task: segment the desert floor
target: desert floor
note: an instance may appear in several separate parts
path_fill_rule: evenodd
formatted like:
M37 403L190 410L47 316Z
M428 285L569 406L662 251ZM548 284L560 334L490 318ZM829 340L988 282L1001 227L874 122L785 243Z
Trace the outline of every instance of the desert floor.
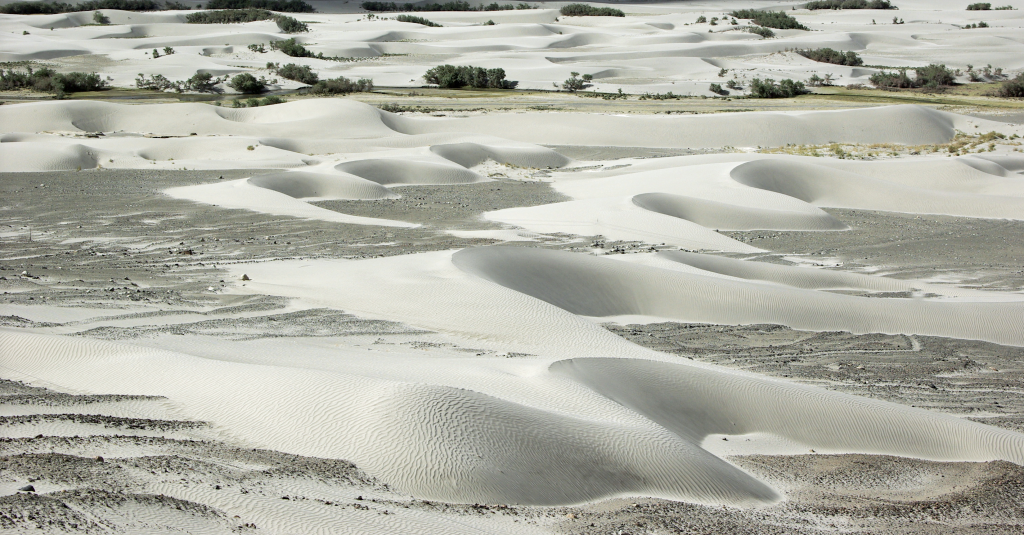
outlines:
M185 533L1019 533L1024 527L1024 101L991 96L1000 83L1024 70L1021 10L965 11L966 2L899 0L899 11L790 9L800 3L739 1L619 4L626 17L561 17L554 2L526 11L417 13L444 25L437 29L368 16L353 3L321 1L301 42L342 62L253 52L246 45L285 38L272 22L199 26L184 23L185 10L141 13L104 10L112 24L90 25L92 14L0 16L0 59L12 66L99 72L114 88L57 100L43 92L0 93L0 530L6 532ZM234 93L182 94L134 89L136 73L184 79L197 72L266 75L265 62L302 62L326 77L374 78L374 92L312 98L287 79L271 87L286 103L236 109ZM1001 66L1006 74L938 90L884 91L862 87L879 65L914 68L937 61L954 68ZM709 83L834 74L837 83L791 99L714 98ZM442 63L505 68L516 91L423 88L424 70ZM732 26L693 23L743 7L784 9L810 28L763 39ZM868 66L851 68L813 62L792 50L825 46L860 53ZM579 94L553 90L572 71L594 74L594 85ZM177 51L153 60L148 51L166 46Z

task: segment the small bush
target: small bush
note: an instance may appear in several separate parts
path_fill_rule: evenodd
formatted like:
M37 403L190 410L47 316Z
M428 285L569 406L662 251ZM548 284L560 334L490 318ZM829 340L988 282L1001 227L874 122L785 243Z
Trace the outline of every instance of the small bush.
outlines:
M563 83L561 88L570 92L575 92L583 89L589 86L589 82L593 80L593 76L589 74L584 74L581 78L578 72L570 72L570 78Z
M319 81L308 90L309 94L324 96L336 94L346 94L354 92L371 92L374 88L372 80L364 78L354 82L347 78L342 76L335 79L323 80Z
M989 3L975 3L967 6L966 10L991 10L993 4Z
M255 53L266 53L266 49L264 45L265 44L259 43L261 44L250 44L247 48L251 51Z
M576 3L562 6L559 13L564 16L602 16L625 17L624 12L618 9L603 7L597 7L587 4Z
M1024 98L1024 72L1013 79L1002 83L996 94L1001 97L1008 98Z
M430 27L441 27L441 25L433 22L425 18L417 16L409 15L397 15L396 20L400 22L413 23L422 25ZM491 21L492 26L494 21Z
M110 20L100 11L95 11L93 14L93 20L96 24L105 25L109 24Z
M442 65L428 70L423 76L424 80L429 84L435 84L442 88L459 88L463 87L509 89L514 88L517 82L505 80L505 70L500 68L492 69L486 69L479 67L465 66Z
M919 85L932 88L943 86L950 86L955 84L955 77L953 71L940 64L931 64L925 67L915 69L916 81Z
M834 50L830 48L820 48L812 50L796 50L797 53L811 60L825 63L829 63L838 65L855 66L863 65L863 60L853 51L844 52Z
M706 16L702 15L698 17L695 22L697 24L707 23L707 19Z
M744 30L750 33L758 35L765 39L772 38L775 36L774 32L770 29L760 26L747 26Z
M771 11L763 11L751 9L744 9L731 12L730 15L740 19L748 19L760 26L778 29L788 29L809 30L809 28L801 24L794 18L782 11L775 12Z
M227 81L227 77L222 78L214 77L209 73L197 73L183 83L183 91L208 92L213 92L216 85Z
M289 56L294 57L322 57L322 54L318 55L311 52L296 41L296 39L292 38L291 39L271 42L270 45L272 50L279 50Z
M908 76L905 68L895 72L880 71L871 75L869 79L870 83L876 87L885 89L904 88L916 87L916 82Z
M186 5L182 3L178 2L171 0L173 1L164 1L164 8L167 10L190 10L191 6Z
M244 23L257 21L270 20L274 19L275 15L269 11L262 9L228 9L226 10L197 12L186 15L186 22L196 24L213 24Z
M232 107L235 108L258 107L284 103L287 101L277 95L271 95L261 99L257 98L249 98L243 101L236 99L232 100ZM253 145L247 146L247 150L252 151L256 149Z
M879 9L884 10L899 9L892 5L889 0L815 0L806 4L804 8L809 10L838 9Z
M282 67L275 69L277 76L309 85L315 85L319 80L317 73L312 70L309 66L292 64L287 64Z
M301 0L209 0L206 4L206 9L248 9L253 8L281 12L306 13L312 13L316 11L311 5Z
M753 98L791 98L808 92L802 82L794 81L790 79L785 79L777 83L772 79L766 79L762 81L760 78L754 78L750 84L750 96Z
M257 79L251 74L247 73L243 73L233 77L227 85L237 91L244 94L257 94L266 91L266 82L263 78Z
M709 91L716 94L721 95L728 95L729 91L725 90L720 84L716 83L711 83L709 87Z
M284 33L301 33L310 31L308 25L291 17L281 15L276 17L275 20L277 27Z

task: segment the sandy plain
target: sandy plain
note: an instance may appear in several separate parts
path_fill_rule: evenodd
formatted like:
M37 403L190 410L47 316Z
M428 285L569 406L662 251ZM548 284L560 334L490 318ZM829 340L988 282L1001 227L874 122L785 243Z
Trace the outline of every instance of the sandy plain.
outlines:
M723 67L743 76L806 77L823 67L787 50L826 45L859 51L868 63L912 67L940 60L956 68L989 63L1020 72L1020 11L967 12L959 2L900 2L902 25L882 24L892 12L790 10L814 32L784 31L771 40L691 22L739 7L790 7L798 4L743 2L628 4L626 18L559 18L554 3L516 12L430 14L444 29L370 19L343 3L319 2L306 43L326 53L370 58L342 63L308 60L322 75L371 76L382 90L341 98L307 98L276 87L290 102L257 108L229 108L233 96L160 94L124 89L50 102L33 93L7 93L0 117L2 432L0 527L6 531L334 533L947 533L1017 533L1024 524L1024 353L1024 194L1020 102L986 96L980 83L935 93L826 88L796 99L712 99L704 90ZM125 88L139 71L181 79L199 70L229 75L285 58L247 52L245 45L276 38L271 22L195 29L177 13L110 12L111 27L89 27L74 16L2 17L4 59L100 72ZM505 67L522 91L449 91L419 87L424 69L442 62ZM568 67L595 74L595 90L632 95L615 101L545 90L567 75ZM845 84L864 82L872 69L834 70ZM145 57L151 47L171 45L179 51L162 62ZM637 95L669 90L689 98L641 101ZM991 29L960 30L972 20L987 20Z

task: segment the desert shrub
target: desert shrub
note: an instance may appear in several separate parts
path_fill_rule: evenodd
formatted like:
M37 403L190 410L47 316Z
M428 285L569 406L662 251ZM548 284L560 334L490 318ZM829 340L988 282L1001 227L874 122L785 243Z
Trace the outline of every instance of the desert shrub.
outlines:
M259 43L261 44L250 44L247 48L251 51L255 53L266 53L266 49L264 45L265 44Z
M321 96L336 94L346 94L354 92L371 92L374 86L372 80L364 78L354 81L342 76L337 78L319 81L308 90L309 94Z
M579 72L570 72L570 78L563 82L562 89L572 92L575 92L583 89L589 86L589 82L593 80L593 76L589 74L584 74L581 78Z
M1013 79L1002 83L996 94L1001 97L1008 98L1024 98L1024 72Z
M109 24L110 20L100 11L95 11L93 14L93 21L97 24L104 25Z
M804 8L809 10L838 9L880 9L884 10L895 9L899 9L892 5L889 0L815 0L806 4Z
M315 12L314 7L302 0L209 0L206 4L206 9L247 9L252 8L268 10L280 12L311 13Z
M255 94L264 92L266 89L266 82L262 77L258 79L251 74L247 73L243 73L233 77L227 85L237 91L244 94Z
M232 100L232 108L240 108L266 106L270 105L279 104L286 102L283 98L275 95L271 95L261 99L257 98L249 98L243 101L236 99ZM255 150L255 146L249 145L246 150Z
M209 73L197 73L183 83L183 87L184 91L208 92L213 92L216 85L227 80L226 75L224 78L214 77Z
M292 64L287 64L274 70L277 75L287 79L310 85L316 84L319 80L317 73L312 70L309 66Z
M505 70L501 68L491 69L486 69L479 67L465 66L441 65L428 70L423 76L424 80L429 84L435 84L442 88L459 88L464 87L509 89L514 88L517 82L505 80Z
M467 1L456 0L443 3L430 3L422 5L406 4L398 4L394 2L368 1L359 4L362 9L373 12L406 12L429 11L492 11L513 10L534 9L535 7L525 3L514 4L499 4L495 2L477 7L472 6Z
M271 42L270 45L272 50L279 50L289 56L294 57L319 57L307 49L300 44L293 38L292 39ZM318 56L322 58L322 53Z
M396 17L396 21L403 22L419 24L430 27L441 27L441 25L433 22L425 18L417 16L409 15L399 15Z
M191 6L186 5L182 3L173 0L171 1L164 1L164 8L167 10L191 10Z
M853 51L844 52L834 50L830 48L820 48L812 50L796 50L797 53L811 60L821 62L839 65L854 66L858 66L863 64L863 60Z
M698 17L695 22L697 24L707 23L707 19L706 16L702 15Z
M751 20L758 25L778 29L790 29L809 30L809 28L801 24L794 18L782 11L775 12L771 11L763 11L751 9L743 9L731 12L730 15L740 19L747 19Z
M950 86L955 84L955 77L953 71L949 69L943 64L931 64L925 67L915 69L916 79L917 84L921 86L930 87Z
M0 69L0 90L30 89L28 90L56 93L59 97L68 92L96 91L107 87L106 82L96 73L73 72L64 74L58 73L52 69L43 67L37 70L28 67L24 72L12 69Z
M243 23L274 19L275 15L269 11L262 9L228 9L226 10L197 12L186 15L186 22L196 24L210 24Z
M993 4L989 3L974 3L967 6L966 10L990 10Z
M709 87L709 91L716 94L721 95L728 95L730 91L724 90L721 84L715 83L711 83Z
M916 81L907 76L906 69L902 69L892 72L880 71L872 74L869 80L871 84L878 88L888 89L897 88L910 88L916 86Z
M726 81L726 87L730 89L740 89L740 86L738 82L734 79L730 79L727 83Z
M309 31L308 25L291 17L281 15L276 17L275 20L276 24L281 31L285 33L300 33Z
M765 27L759 26L747 26L744 30L750 33L758 35L765 39L769 38L773 38L775 36L774 32L770 29Z
M75 5L61 2L48 3L44 2L15 2L0 7L0 13L21 15L44 14L54 14L83 11L92 11L103 9L130 11L158 11L163 9L162 5L154 0L89 0Z
M753 98L790 98L808 92L803 83L789 79L782 80L778 83L769 78L762 81L760 78L754 78L750 83L750 96Z
M618 9L603 7L598 7L587 4L577 3L562 6L559 13L564 16L604 16L625 17L624 12Z
M489 20L486 22L482 24L486 26L491 26L495 25L495 22L493 20Z

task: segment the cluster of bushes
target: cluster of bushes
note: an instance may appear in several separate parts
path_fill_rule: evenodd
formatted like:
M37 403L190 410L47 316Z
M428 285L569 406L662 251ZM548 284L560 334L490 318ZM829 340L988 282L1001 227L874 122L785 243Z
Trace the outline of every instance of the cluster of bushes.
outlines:
M806 4L804 7L809 10L838 9L877 9L884 10L899 9L892 5L889 0L815 0Z
M154 0L89 0L75 5L62 2L49 3L36 1L15 2L0 7L0 13L21 15L44 14L56 14L83 11L93 11L101 9L107 9L129 11L158 11L164 9L164 5Z
M227 85L236 91L245 94L257 94L266 91L267 80L262 76L258 79L250 73L242 73L231 78Z
M590 74L584 74L581 78L579 72L570 72L571 76L562 85L562 89L566 90L570 92L576 92L590 86L589 82L593 81L593 76Z
M396 17L396 21L403 22L419 24L430 27L441 27L441 25L422 17L411 15L399 15Z
M770 29L765 27L759 26L748 26L743 29L746 31L760 36L765 39L772 38L775 36L774 32Z
M618 9L603 7L597 7L587 4L575 3L563 6L560 10L561 15L566 16L604 16L625 17L624 12Z
M278 15L262 8L244 8L242 9L229 9L197 12L186 15L186 22L196 24L219 24L244 23L267 20L274 20L280 30L284 33L299 33L309 31L308 25L294 18L283 15Z
M507 89L515 88L517 82L504 79L506 75L503 68L485 69L480 67L466 66L442 65L428 70L423 76L424 80L429 84L437 85L442 88L459 88L463 87Z
M987 22L982 21L978 23L967 24L962 28L966 29L987 28L990 26L986 23Z
M717 83L711 83L709 87L709 91L716 94L724 96L729 95L729 91L723 88L721 84Z
M832 86L832 74L827 74L823 77L821 77L815 73L807 79L807 85L814 87L827 86Z
M797 53L805 57L814 61L839 65L852 66L858 66L863 65L863 60L855 52L851 51L844 52L831 49L832 48L819 48L812 50L796 50Z
M894 72L880 71L873 74L869 79L870 83L876 87L888 89L895 88L906 88L925 87L934 88L953 85L955 81L955 73L941 64L931 64L925 67L915 69L915 78L910 78L905 68Z
M752 20L756 25L778 29L790 29L809 30L809 28L801 24L794 18L782 11L775 12L771 11L763 11L751 9L742 9L731 12L730 15L736 18Z
M278 12L311 13L315 12L313 6L302 0L209 0L206 4L206 9L248 9L252 8L269 10Z
M321 53L313 53L297 42L295 38L279 41L273 41L269 44L272 50L279 50L289 56L294 57L307 57L321 59L334 59L326 56Z
M400 4L393 2L369 1L364 2L360 5L363 10L374 12L405 12L428 11L493 11L512 10L535 9L535 7L525 3L514 4L499 4L495 2L488 5L482 5L476 8L463 0L454 0L442 4L430 3L422 5Z
M772 79L761 80L760 78L755 78L749 83L750 97L755 98L791 98L808 92L803 82L795 81L788 79L784 79L777 83Z
M317 82L307 90L308 94L323 96L338 94L346 94L356 92L371 92L374 87L372 79L362 78L356 81L354 81L342 76L334 79L322 80Z
M1024 72L1013 79L1002 83L996 94L1001 97L1008 98L1024 98Z
M279 66L275 63L268 63L267 68L283 78L309 85L315 85L319 80L317 73L308 66L293 64L287 64L283 66Z
M98 74L94 73L73 72L64 74L58 73L52 69L44 67L34 70L30 65L25 72L12 69L0 69L0 90L30 89L36 91L56 93L59 99L66 93L71 92L94 91L106 88L107 84Z
M238 108L255 107L272 105L287 102L282 98L275 95L271 95L261 99L257 98L250 98L243 101L235 98L232 102L232 108ZM251 145L249 150L255 150Z
M216 91L215 86L228 80L227 76L221 78L215 77L209 73L198 73L184 81L172 81L160 74L152 75L148 78L143 74L139 73L136 79L136 87L142 89L162 91L173 90L179 93L192 91L193 92L212 92Z

